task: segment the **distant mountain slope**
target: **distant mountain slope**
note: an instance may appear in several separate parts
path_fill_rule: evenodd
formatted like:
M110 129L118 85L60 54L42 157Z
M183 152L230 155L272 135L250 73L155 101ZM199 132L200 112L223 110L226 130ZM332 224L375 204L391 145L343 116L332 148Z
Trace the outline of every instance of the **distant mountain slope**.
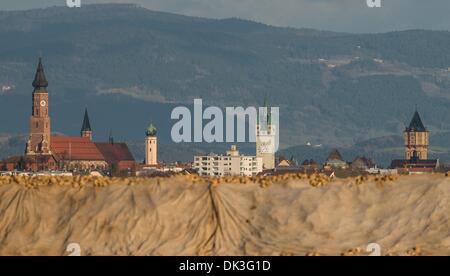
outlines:
M347 147L367 139L400 134L417 104L426 125L435 133L450 131L450 97L450 33L420 30L363 35L327 32L305 29L279 28L234 18L221 20L197 18L152 11L132 5L87 5L78 10L59 7L37 10L0 12L0 118L9 118L0 122L0 133L27 133L31 86L38 55L43 55L51 96L51 108L54 130L60 132L78 134L84 107L88 106L92 114L92 120L98 138L105 139L111 127L115 135L126 140L139 140L149 120L155 121L161 130L161 140L169 141L171 122L169 115L174 105L192 103L193 98L200 97L208 104L223 106L234 105L259 105L266 95L273 106L281 106L281 141L284 148L308 143Z

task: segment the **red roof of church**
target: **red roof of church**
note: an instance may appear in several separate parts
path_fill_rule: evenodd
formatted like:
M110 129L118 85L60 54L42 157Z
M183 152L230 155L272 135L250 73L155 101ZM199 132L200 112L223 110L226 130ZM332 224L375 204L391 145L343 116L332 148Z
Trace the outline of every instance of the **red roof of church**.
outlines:
M106 160L100 151L99 151L94 142L92 142L89 138L85 137L54 136L51 136L51 150L60 158L68 160L84 160L101 161Z
M120 161L135 161L133 156L130 151L126 143L111 143L105 142L107 143L95 143L98 149L104 157L107 162L111 164L112 163L117 163Z

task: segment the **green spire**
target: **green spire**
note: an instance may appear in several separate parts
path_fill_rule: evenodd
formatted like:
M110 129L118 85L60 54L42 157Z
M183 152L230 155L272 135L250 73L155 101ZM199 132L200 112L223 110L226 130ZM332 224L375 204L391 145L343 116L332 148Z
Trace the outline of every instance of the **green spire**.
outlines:
M271 124L271 110L269 106L267 96L265 96L264 99L264 103L263 107L267 108L266 109L267 115L266 121L268 126L269 125ZM257 116L257 125L261 124L260 123L259 111L258 109Z
M146 132L145 132L147 137L152 137L156 136L157 132L157 130L155 126L151 123L147 129L146 128Z
M266 96L264 101L264 105L266 109L267 113L267 126L271 125L271 108L270 108L268 103L267 96Z
M259 116L260 115L259 112L260 111L258 108L257 113L257 125L259 126L260 125L260 121Z

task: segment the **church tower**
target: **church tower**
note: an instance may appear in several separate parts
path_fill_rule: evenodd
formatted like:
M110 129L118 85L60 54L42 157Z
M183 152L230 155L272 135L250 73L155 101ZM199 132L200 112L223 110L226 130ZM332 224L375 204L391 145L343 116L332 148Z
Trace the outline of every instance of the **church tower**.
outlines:
M429 131L425 127L423 123L417 110L416 111L412 119L409 126L405 129L404 133L405 149L405 159L408 160L428 160L429 135Z
M264 112L258 112L257 120L256 133L256 156L262 158L263 164L263 169L269 170L275 168L275 142L276 126L272 123L272 119L271 110L268 105L267 100L265 100L264 107Z
M87 108L86 107L85 112L83 122L81 130L81 137L83 137L87 138L92 141L92 131L89 119Z
M150 126L146 129L145 150L146 152L145 165L151 166L155 166L158 164L157 155L157 139L156 135L157 133L157 129L152 125L154 124L150 124Z
M26 148L26 154L29 155L37 155L35 154L47 155L51 154L50 146L51 132L51 124L49 114L49 97L47 89L48 85L44 71L41 58L40 58L34 80L32 84L34 88L32 95L32 115L30 119L30 128L29 137Z

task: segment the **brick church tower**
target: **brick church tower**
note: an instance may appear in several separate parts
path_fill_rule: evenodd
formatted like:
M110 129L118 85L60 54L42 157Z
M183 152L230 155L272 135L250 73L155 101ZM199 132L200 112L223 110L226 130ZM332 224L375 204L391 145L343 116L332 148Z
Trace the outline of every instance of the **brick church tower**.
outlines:
M416 111L409 125L404 132L405 150L405 160L428 160L429 135L429 131L425 127L419 115L418 111Z
M34 88L32 95L32 115L30 119L30 127L29 138L26 147L26 155L50 155L51 153L50 147L51 131L51 124L49 114L49 98L47 89L48 85L45 75L41 58L39 61L35 78L32 84Z

